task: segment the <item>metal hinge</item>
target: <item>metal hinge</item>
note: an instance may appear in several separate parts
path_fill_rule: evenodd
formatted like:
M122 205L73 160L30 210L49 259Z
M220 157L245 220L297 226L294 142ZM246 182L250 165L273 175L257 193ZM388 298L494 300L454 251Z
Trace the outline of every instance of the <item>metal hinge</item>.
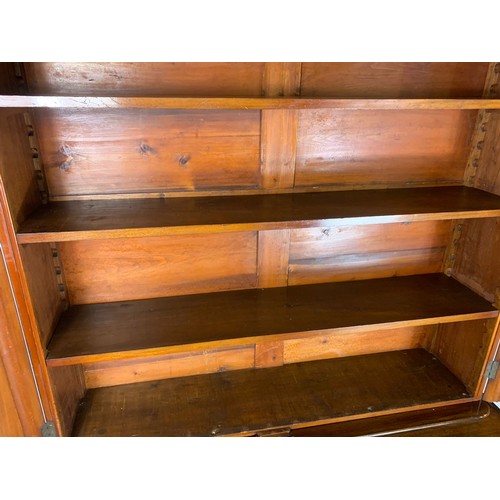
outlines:
M40 433L42 437L57 437L56 429L53 421L47 421L41 426Z
M500 367L500 362L498 361L490 361L486 367L485 376L488 380L494 380Z

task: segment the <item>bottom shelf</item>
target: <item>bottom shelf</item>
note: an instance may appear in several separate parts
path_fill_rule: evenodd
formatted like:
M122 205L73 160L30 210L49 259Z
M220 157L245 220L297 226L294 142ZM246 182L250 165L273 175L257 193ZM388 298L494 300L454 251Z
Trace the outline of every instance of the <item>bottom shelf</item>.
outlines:
M464 385L434 356L423 349L406 350L291 364L273 368L242 370L89 390L82 402L75 423L73 436L207 436L241 434L258 434L270 429L299 427L305 425L331 421L351 416L383 412L467 398L471 396Z

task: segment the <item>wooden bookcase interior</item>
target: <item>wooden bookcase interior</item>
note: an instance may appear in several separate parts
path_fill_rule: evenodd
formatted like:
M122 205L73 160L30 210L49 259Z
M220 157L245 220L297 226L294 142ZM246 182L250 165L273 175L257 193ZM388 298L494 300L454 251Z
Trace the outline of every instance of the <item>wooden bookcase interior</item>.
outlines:
M491 63L109 63L4 63L0 64L0 160L3 246L15 282L44 410L61 435L145 435L154 436L287 434L293 429L469 402L500 399L498 381L485 377L486 367L498 352L500 294L500 100L496 100L500 66Z

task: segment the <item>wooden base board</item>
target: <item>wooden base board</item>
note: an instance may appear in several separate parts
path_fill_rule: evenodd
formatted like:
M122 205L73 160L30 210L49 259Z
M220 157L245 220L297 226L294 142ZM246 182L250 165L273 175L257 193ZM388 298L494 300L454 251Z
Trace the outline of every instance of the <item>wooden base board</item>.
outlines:
M464 385L433 356L423 349L409 350L292 364L259 370L243 370L90 390L83 401L74 427L74 436L188 436L249 435L272 429L291 428L373 413L396 411L400 409L460 400L471 397Z

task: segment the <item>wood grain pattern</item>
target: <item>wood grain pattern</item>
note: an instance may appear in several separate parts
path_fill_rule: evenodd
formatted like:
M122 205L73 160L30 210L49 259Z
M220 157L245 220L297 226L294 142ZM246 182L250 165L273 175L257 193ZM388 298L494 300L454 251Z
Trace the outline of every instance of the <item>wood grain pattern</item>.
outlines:
M349 184L383 184L392 182L421 183L453 180L462 183L468 152L468 145L476 114L465 111L442 111L438 110L416 111L353 111L310 110L299 112L295 185L302 186Z
M51 63L37 62L24 64L30 92L45 95L83 94L89 96L98 95L141 96L257 96L262 95L262 77L265 63L233 63L225 62L213 63L151 62L135 63L116 62L100 63Z
M281 366L284 362L284 342L260 342L255 345L255 368L268 368L274 366Z
M440 271L446 248L451 235L451 221L430 221L423 222L376 225L357 225L345 227L328 227L309 229L299 229L291 231L288 281L290 285L388 277L390 276L432 273Z
M255 432L275 427L296 426L354 416L452 400L460 400L469 396L465 388L439 361L424 350L419 349L293 364L261 370L246 370L89 390L76 422L74 432L75 436L212 436Z
M3 364L2 357L0 357L0 437L17 437L24 436L23 426L19 415L17 411L16 405L12 391L12 388L10 387L8 377Z
M417 429L396 435L399 437L500 437L500 410L496 407L490 404L490 412L487 417L471 422L461 423L437 428L421 429Z
M265 63L263 77L263 87L264 95L268 97L291 96L298 96L300 93L301 67L302 63L286 62L276 62L272 63Z
M72 429L79 404L85 393L85 385L82 366L76 365L48 369L56 400L61 430L60 435L67 436L71 435Z
M36 181L28 135L23 113L18 110L0 110L0 174L8 200L8 208L12 217L15 229L34 210L42 204Z
M38 329L41 336L40 340L43 347L45 348L64 308L64 305L61 299L57 278L52 255L52 250L49 244L37 244L31 245L20 246L20 251L29 288L33 303L38 324Z
M321 63L307 62L302 64L301 96L308 96L360 98L470 98L482 96L484 82L488 68L488 63L447 63L434 62L430 63L414 62L383 63L379 62L363 63Z
M288 269L289 257L290 235L290 230L271 230L269 231L260 231L258 234L258 261L257 265L258 279L258 286L264 288L280 286L286 286L288 283Z
M498 310L457 282L441 274L425 275L372 280L214 293L133 301L73 306L63 314L49 346L48 363L52 366L210 349L260 342L290 339L294 333L299 337L308 337L307 333L331 329L348 332L423 325L483 318L497 317Z
M143 110L132 112L113 110L69 112L62 110L49 110L37 113L36 120L48 186L51 193L56 195L103 193L140 192L151 190L195 190L221 188L255 187L259 184L260 170L259 147L260 113L255 111L183 111Z
M477 436L473 426L485 421L490 414L490 405L483 402L480 406L476 400L471 402L449 404L445 406L436 406L427 409L407 411L389 415L359 419L331 424L293 429L289 434L294 437L344 437L367 436L393 436L402 435L406 431L421 429L436 436L447 435L451 430L448 426L462 425L470 430L470 436Z
M500 100L496 99L344 99L273 97L226 97L222 98L214 97L128 97L106 96L81 96L75 95L69 96L47 95L0 95L0 108L47 108L70 109L154 109L240 110L291 109L303 110L308 109L367 110L461 110L500 109Z
M233 233L202 235L174 236L155 238L137 238L121 240L77 241L60 243L60 258L64 268L69 300L73 304L138 299L184 294L202 293L243 288L254 288L257 284L257 233Z
M11 244L13 237L13 223L9 216L6 199L5 192L0 178L0 340L0 358L4 367L20 421L25 436L38 436L45 415L49 420L52 416L51 395L46 374L44 355L34 321L34 311L29 311L26 299L27 290L23 286L19 271L19 257L15 255L16 247ZM41 403L38 397L38 390L41 396ZM29 349L31 360L28 355L27 348Z
M297 112L293 110L263 110L261 117L261 187L272 189L289 188L294 186L296 145L297 137Z
M193 353L151 357L146 360L143 359L94 363L84 365L86 386L88 389L180 377L243 369L254 367L255 350L253 345L233 348Z
M426 347L431 352L435 354L447 368L455 374L466 386L470 392L480 397L484 383L480 377L490 346L495 320L480 320L451 325L445 324L439 325L436 333L433 337L429 337L429 342Z
M326 332L311 338L287 340L283 341L283 357L284 363L291 363L359 355L419 348L424 346L427 336L432 335L435 326L419 326L376 331L372 331L360 333L355 332L340 334L333 332ZM454 328L457 324L452 324L450 328Z
M500 213L500 197L475 189L458 186L447 187L301 193L273 195L201 197L181 199L177 198L54 202L34 212L22 225L18 232L17 238L19 243L74 240L221 232L268 230L368 224L488 217L498 217Z

